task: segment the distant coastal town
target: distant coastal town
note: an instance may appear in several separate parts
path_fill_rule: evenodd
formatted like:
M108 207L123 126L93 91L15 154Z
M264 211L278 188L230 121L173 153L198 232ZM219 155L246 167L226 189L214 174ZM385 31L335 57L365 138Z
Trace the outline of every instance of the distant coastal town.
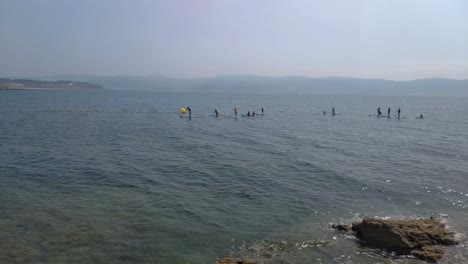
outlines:
M0 90L14 90L37 89L104 89L104 87L99 85L86 82L80 82L63 80L55 81L45 81L25 79L8 79L0 78Z

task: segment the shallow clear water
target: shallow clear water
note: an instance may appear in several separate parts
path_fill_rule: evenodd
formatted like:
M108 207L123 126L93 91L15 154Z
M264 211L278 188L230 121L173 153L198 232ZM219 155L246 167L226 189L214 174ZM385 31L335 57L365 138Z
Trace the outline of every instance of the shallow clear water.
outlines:
M369 263L408 262L401 259L383 258L379 252L358 247L355 241L328 228L331 223L347 223L366 216L403 217L441 216L457 231L464 234L468 224L468 97L312 95L247 95L110 91L50 91L0 91L0 262L56 263L209 263L223 255L249 255L263 259L268 263ZM463 244L450 250L442 262L449 263L468 262L468 252ZM380 104L384 113L390 105L393 111L401 106L403 119L370 117ZM230 118L234 106L243 114L249 110L259 112L263 105L265 116ZM194 118L179 118L178 108L191 105ZM342 114L334 117L320 115L321 111L333 107ZM215 107L220 111L221 118L210 117ZM421 112L426 117L421 120L414 118Z

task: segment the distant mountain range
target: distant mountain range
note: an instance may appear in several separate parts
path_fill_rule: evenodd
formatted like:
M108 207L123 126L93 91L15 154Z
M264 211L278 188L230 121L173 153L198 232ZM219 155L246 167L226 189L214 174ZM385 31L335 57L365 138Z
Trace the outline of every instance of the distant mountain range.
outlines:
M67 80L53 81L38 80L24 79L12 79L0 78L0 90L11 90L34 89L103 89L102 86L86 82L78 81L71 81Z
M459 80L440 78L436 78L407 81L397 81L382 79L368 79L337 77L325 77L315 78L300 76L273 77L252 75L230 75L205 78L176 78L156 75L152 76L102 76L80 75L64 75L39 78L45 81L64 79L81 82L95 83L108 89L129 90L181 91L200 92L239 93L338 93L361 94L459 94L468 95L468 80Z

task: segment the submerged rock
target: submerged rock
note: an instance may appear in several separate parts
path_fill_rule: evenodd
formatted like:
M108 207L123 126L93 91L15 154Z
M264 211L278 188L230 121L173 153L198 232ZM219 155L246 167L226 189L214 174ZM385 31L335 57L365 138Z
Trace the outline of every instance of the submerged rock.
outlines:
M257 264L259 263L253 260L240 258L223 257L225 258L218 259L214 264Z
M303 263L307 261L299 261L304 259L301 255L307 247L309 251L313 248L321 248L329 246L333 241L296 241L274 240L265 240L247 242L242 245L234 252L231 255L220 258L212 264L282 264Z
M442 257L445 252L444 246L458 244L454 233L447 230L445 224L433 218L427 219L417 219L393 220L374 218L367 218L359 222L353 223L352 230L358 239L369 246L376 247L392 251L400 255L407 255L411 254L417 258L431 262L436 262ZM342 225L332 226L339 230L350 233L349 226Z
M354 234L353 229L352 231L352 226L348 225L344 225L341 224L337 225L332 225L331 227L338 230L338 231L342 231L347 233L350 234Z

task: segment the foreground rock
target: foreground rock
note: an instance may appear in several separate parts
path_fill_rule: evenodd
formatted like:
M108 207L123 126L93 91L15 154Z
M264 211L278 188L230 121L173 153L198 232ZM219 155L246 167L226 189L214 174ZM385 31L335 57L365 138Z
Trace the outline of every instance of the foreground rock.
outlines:
M427 219L389 220L374 218L367 218L359 222L353 223L352 227L344 225L333 226L333 228L350 233L354 233L357 238L367 245L392 251L400 255L412 255L420 259L430 262L436 262L442 257L445 252L444 246L458 244L454 233L447 230L445 224L433 218Z
M247 259L239 258L224 257L224 258L219 259L213 264L259 264L256 261Z

